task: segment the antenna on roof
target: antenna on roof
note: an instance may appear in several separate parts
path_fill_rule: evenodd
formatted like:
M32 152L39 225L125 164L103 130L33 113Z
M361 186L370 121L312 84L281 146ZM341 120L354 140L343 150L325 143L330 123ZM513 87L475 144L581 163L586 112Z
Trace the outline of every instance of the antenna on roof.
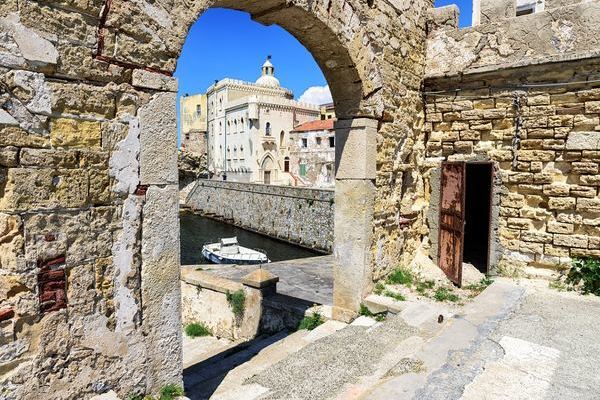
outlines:
M270 55L268 55L267 58L269 60L271 60L272 56Z

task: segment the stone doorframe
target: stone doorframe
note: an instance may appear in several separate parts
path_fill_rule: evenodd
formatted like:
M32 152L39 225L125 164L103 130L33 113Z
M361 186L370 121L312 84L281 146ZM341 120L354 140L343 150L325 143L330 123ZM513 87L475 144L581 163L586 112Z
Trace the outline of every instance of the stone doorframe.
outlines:
M492 166L493 172L490 228L489 259L489 268L488 273L491 275L497 275L497 265L504 250L501 245L498 231L499 227L498 221L501 195L507 190L503 185L498 162L489 159L485 157L477 157L471 160L465 162L489 162ZM432 169L429 175L430 197L429 208L427 214L427 225L429 230L430 252L430 257L436 264L439 257L438 251L439 237L439 223L441 188L441 160L439 165Z

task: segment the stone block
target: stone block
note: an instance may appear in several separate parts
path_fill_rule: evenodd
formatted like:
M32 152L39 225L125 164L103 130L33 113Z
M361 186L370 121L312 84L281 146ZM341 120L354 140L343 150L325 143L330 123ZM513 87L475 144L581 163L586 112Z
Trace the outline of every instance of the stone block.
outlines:
M19 159L18 160L19 148L12 146L8 146L0 148L0 166L5 167L14 167L18 165Z
M163 74L153 72L140 69L135 69L132 74L132 85L136 87L158 90L162 91L177 92L178 86L177 79Z
M427 13L427 29L431 34L434 30L445 29L458 29L460 11L458 7L454 4L446 6L441 7L430 8Z
M4 195L0 201L0 210L30 210L60 207L68 208L81 207L87 204L88 192L88 175L79 170L36 168L10 168L5 177Z
M52 65L57 63L58 56L58 52L54 44L33 30L21 24L20 18L18 14L14 13L6 16L0 19L0 30L6 33L7 37L3 39L12 45L7 45L8 48L13 50L11 57L7 57L7 60L0 60L4 64L15 67L20 67L30 63L35 66L40 65Z
M182 338L181 320L179 236L179 212L178 185L168 185L162 188L150 186L146 194L146 201L143 207L141 250L142 267L141 283L144 324L148 340L149 371L156 380L157 387L166 382L182 382L182 360L181 356Z
M600 101L587 101L589 102L585 102L585 112L589 114L600 113Z
M333 274L335 283L334 288L334 306L338 309L356 312L363 297L367 294L371 273L371 252L373 228L373 219L375 191L375 186L371 180L336 180L334 233L335 237L334 250L335 260Z
M580 198L578 199L577 200L577 211L589 212L596 213L600 213L600 198Z
M172 93L158 93L153 96L149 103L141 107L138 111L140 135L140 173L141 185L178 183L177 151L176 106L175 102L176 94Z
M574 232L574 225L572 224L567 223L555 222L552 221L547 223L547 231L550 233L566 234L570 234Z
M527 231L528 232L523 232L521 235L521 239L526 242L549 243L553 242L552 241L552 234L546 233L545 232Z
M567 138L566 147L567 150L600 150L600 135L596 132L574 132L570 132Z
M572 168L571 172L577 174L597 174L599 170L599 168L598 163L594 162L573 162L572 164Z
M55 113L62 113L100 116L106 118L112 118L115 114L115 99L116 95L114 91L108 88L91 85L56 82L51 82L50 85L52 92L52 111Z
M576 199L571 197L550 197L548 201L548 209L553 210L571 210L575 209Z
M363 118L357 118L350 120L339 120L335 122L335 139L336 179L376 179L376 160L377 150L376 148L378 120Z
M584 235L576 235L570 234L572 235L554 234L553 244L559 246L571 247L582 248L588 248L588 237Z
M23 148L21 152L20 159L21 165L26 166L46 167L65 168L73 168L78 166L78 153L75 151L60 150L40 149Z
M59 118L52 121L50 134L51 140L51 144L56 147L89 148L100 147L101 143L101 124L97 121L89 121L63 118Z

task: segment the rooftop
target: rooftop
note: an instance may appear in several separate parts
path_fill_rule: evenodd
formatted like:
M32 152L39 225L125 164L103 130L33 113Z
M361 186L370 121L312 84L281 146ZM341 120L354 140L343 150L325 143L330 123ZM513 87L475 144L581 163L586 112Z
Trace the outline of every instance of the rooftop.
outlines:
M311 131L334 130L334 125L335 119L327 119L323 120L319 119L320 120L315 120L307 122L298 126L293 129L293 132L307 132Z

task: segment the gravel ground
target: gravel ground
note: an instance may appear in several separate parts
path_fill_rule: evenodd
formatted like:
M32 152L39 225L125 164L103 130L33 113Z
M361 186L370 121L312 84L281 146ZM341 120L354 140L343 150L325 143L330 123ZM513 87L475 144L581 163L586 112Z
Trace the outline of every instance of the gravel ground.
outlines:
M414 328L409 327L398 317L394 317L382 324L370 329L358 326L349 326L337 332L302 349L292 357L287 358L275 364L263 372L248 379L245 383L257 383L272 390L264 400L284 399L289 400L316 400L329 398L340 390L345 384L354 382L360 377L371 373L376 370L378 362L386 352L392 351L399 343L416 332Z

